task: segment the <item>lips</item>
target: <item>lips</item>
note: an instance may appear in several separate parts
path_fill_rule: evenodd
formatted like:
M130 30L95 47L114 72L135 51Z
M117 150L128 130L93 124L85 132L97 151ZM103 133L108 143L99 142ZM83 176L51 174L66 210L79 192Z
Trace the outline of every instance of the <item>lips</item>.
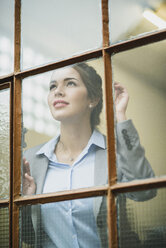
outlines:
M64 107L68 105L69 103L63 100L57 100L55 101L54 101L53 105L55 106L53 107L59 108L60 107Z

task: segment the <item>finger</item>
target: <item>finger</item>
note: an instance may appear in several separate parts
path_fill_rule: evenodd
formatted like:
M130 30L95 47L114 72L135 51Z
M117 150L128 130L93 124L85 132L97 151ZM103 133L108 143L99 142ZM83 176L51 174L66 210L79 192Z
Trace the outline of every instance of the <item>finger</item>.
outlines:
M121 90L125 90L125 87L120 84L114 84L114 88L117 89Z
M25 177L29 182L30 183L34 183L34 178L26 173L25 172Z
M115 98L119 97L123 92L124 94L124 89L119 87L115 87L114 90Z
M115 81L117 82L114 82L114 87L118 87L123 88L125 89L124 85L123 85L119 82Z
M124 87L116 87L115 89L115 93L116 91L119 95L122 94L128 95L128 92L126 88Z
M116 81L115 83L114 81L114 86L119 86L123 87L121 83Z
M30 175L30 166L28 161L24 158L23 159L23 172L24 174L27 173Z
M30 169L28 161L25 161L24 165L23 163L23 168L24 174L27 173L30 175Z

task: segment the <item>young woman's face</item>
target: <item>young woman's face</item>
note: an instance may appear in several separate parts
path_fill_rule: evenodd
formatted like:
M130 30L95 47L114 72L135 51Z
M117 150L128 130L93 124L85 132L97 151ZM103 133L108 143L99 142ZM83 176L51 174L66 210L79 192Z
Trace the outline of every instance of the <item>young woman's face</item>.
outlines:
M90 120L90 115L91 111L90 106L91 100L89 99L87 90L78 72L74 69L70 67L66 68L55 70L51 78L49 95L48 96L48 102L50 110L54 119L61 121L82 121L84 117L85 118L89 118L87 119Z

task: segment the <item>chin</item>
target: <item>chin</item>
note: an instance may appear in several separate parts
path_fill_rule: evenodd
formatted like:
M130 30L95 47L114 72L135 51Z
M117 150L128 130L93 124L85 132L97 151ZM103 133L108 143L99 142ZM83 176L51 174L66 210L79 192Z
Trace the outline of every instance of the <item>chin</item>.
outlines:
M63 115L59 114L60 115L56 114L52 114L53 118L57 121L64 122L62 121L66 121L72 119L72 117L71 116L62 114Z
M63 111L52 111L51 113L54 119L57 121L69 123L79 122L79 120L82 121L82 117L87 115L85 115L85 112L81 112L81 113L77 111L68 111L70 110L66 111L67 110Z
M57 121L61 121L60 122L66 119L64 116L59 116L55 115L57 116L53 115L53 119Z
M64 118L65 120L68 114L66 113L63 112L65 111L59 111L61 110L56 111L55 110L51 111L52 116L55 120L60 121L64 120Z
M79 117L75 115L71 115L67 114L69 115L54 115L53 118L57 121L61 122L62 123L69 123L67 124L73 123L74 125L74 122L78 122L79 118Z

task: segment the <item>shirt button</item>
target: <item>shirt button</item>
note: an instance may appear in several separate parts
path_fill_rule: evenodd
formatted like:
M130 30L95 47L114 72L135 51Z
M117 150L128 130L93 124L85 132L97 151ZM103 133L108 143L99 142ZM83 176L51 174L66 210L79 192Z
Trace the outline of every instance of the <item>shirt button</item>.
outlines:
M125 140L126 145L131 145L130 140L128 139Z
M125 129L124 128L121 132L123 133L121 134L127 134L127 130Z
M124 139L129 139L129 138L128 134L125 134L123 135Z
M131 151L133 147L130 143L128 146L129 151L130 149Z

